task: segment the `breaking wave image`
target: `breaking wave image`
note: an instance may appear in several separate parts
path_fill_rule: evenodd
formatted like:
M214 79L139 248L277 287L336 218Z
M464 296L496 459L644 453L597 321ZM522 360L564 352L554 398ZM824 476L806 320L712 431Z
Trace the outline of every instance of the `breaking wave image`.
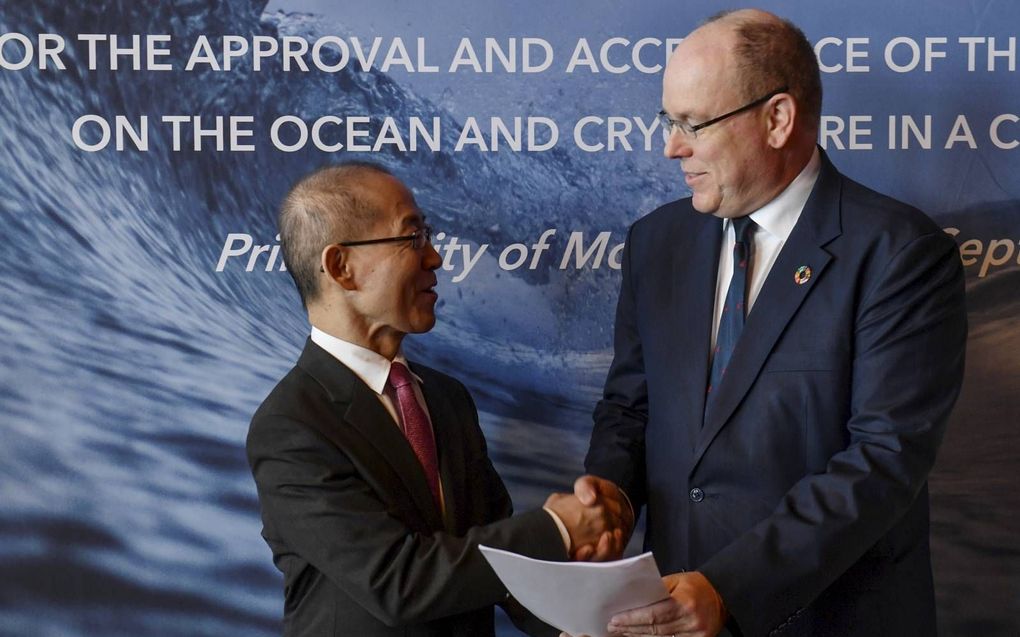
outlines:
M189 73L90 69L79 45L60 54L67 67L58 73L29 70L0 73L0 208L4 231L0 301L0 415L0 635L267 636L280 633L282 579L262 538L256 493L243 448L250 416L295 360L310 330L291 280L277 265L267 270L269 251L249 270L249 253L223 261L229 235L247 235L255 245L276 246L275 208L294 181L322 164L354 158L381 162L409 186L444 244L459 240L440 276L437 327L405 341L407 356L464 380L477 402L492 458L521 511L541 504L550 492L568 490L583 468L593 409L610 362L612 328L619 277L610 257L632 221L683 193L676 167L654 154L606 157L594 165L592 155L564 147L538 153L452 152L465 123L452 109L381 72L285 73L275 64L256 72L243 63L228 73L201 68ZM1006 634L1013 628L1020 567L1016 523L1017 420L1018 268L1007 266L969 283L972 336L966 387L932 483L934 556L941 625L947 634ZM71 131L80 115L155 121L165 114L199 114L207 124L219 116L243 114L262 124L290 115L305 121L356 113L370 116L368 127L377 134L384 119L441 121L439 151L407 153L388 145L375 153L325 153L310 146L288 154L273 147L265 126L256 125L252 152L193 151L190 136L174 151L171 127L150 125L147 150L85 152L72 144ZM112 33L170 33L175 42L193 43L200 33L312 37L335 28L333 20L305 13L265 11L265 2L99 2L77 7L49 0L33 3L0 0L2 33ZM987 232L1015 233L1020 225L1020 194L994 206ZM501 266L499 256L512 243L532 248L550 228L546 254L513 270ZM981 230L987 205L959 210L949 221ZM989 602L981 611L954 598L960 588ZM185 45L164 59L182 69L190 49ZM345 141L336 126L324 133L326 143ZM476 257L469 274L454 283L469 255ZM89 145L100 140L94 126L81 133ZM570 95L553 115L568 118ZM501 619L500 634L518 634Z

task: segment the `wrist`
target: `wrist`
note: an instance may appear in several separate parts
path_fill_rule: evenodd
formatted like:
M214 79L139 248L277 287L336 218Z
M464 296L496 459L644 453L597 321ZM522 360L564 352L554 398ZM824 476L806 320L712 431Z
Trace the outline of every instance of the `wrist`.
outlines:
M543 510L547 512L551 516L559 531L568 555L571 554L573 548L571 538L568 530L565 524L558 514L549 507L547 506L542 506Z

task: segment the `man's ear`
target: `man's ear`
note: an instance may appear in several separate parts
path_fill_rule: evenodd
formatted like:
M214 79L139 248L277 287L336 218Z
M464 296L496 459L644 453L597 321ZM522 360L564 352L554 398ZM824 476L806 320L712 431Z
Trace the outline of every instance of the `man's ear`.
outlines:
M350 261L350 252L349 248L336 244L330 244L323 249L320 255L320 266L322 273L348 291L356 288L353 271Z
M797 105L792 95L788 93L781 93L770 99L767 106L768 128L768 142L771 147L777 149L782 148L787 145L793 135L796 119L799 114Z

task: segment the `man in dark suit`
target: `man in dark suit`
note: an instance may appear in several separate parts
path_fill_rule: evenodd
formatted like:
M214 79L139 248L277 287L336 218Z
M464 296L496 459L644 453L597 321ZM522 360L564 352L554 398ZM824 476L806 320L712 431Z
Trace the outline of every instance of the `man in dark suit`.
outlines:
M693 197L667 204L632 225L626 246L615 330L615 355L595 418L586 470L618 484L636 509L647 511L646 543L666 576L671 599L613 617L612 634L691 635L903 636L936 633L929 542L927 479L961 383L966 335L962 269L954 242L921 212L842 177L816 145L821 101L819 71L811 45L795 26L763 11L744 10L718 16L690 34L677 48L665 70L662 118L668 157L678 159Z
M262 508L263 534L285 579L284 629L285 635L477 637L494 634L493 604L504 603L519 626L535 635L555 632L515 605L476 547L480 543L545 559L566 559L568 555L606 557L619 549L620 533L613 534L611 513L600 506L583 507L574 495L552 495L542 508L512 518L510 498L488 457L473 402L464 386L449 376L405 360L400 346L404 336L433 328L436 275L441 259L430 243L430 231L409 190L382 167L353 163L322 169L300 181L285 199L280 216L280 238L286 261L307 310L313 331L296 365L271 392L253 417L246 445Z

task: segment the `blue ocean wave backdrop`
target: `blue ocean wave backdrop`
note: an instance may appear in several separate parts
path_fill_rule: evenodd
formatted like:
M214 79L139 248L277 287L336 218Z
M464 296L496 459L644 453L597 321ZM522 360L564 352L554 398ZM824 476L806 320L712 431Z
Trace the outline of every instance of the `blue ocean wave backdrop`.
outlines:
M391 149L365 157L386 164L411 186L436 229L479 246L535 242L545 229L557 228L550 252L562 254L571 231L612 232L612 245L623 241L630 221L682 193L676 169L653 153L593 155L566 148L540 153L449 152L463 124L464 104L479 100L430 83L349 69L336 74L285 73L273 65L257 74L244 65L230 73L169 73L90 70L80 47L67 47L64 72L0 72L0 212L4 233L0 259L0 378L0 636L273 635L280 631L283 585L262 539L257 500L243 449L248 420L263 397L296 358L309 329L288 275L231 265L215 271L228 233L248 233L264 244L274 241L276 204L297 177L342 155L310 150L281 154L260 130L252 153L173 151L166 127L150 130L150 151L84 152L73 147L69 133L78 115L248 114L263 123L284 115L368 114L377 128L383 116L441 118L444 141L438 153L402 153ZM608 366L618 275L611 267L560 269L558 258L510 273L500 268L493 249L460 284L441 270L439 324L430 334L408 340L408 355L463 379L475 395L495 462L521 510L541 503L551 490L566 490L581 470L594 407ZM970 277L972 335L967 388L932 484L940 621L950 634L1012 634L1020 568L1015 519L1020 499L1010 482L1018 466L1015 383L1020 382L1017 267L1007 265L984 277ZM0 0L0 33L60 33L71 42L78 33L172 33L175 41L192 43L199 34L313 35L346 29L340 16L276 11L249 0L136 3L120 0L76 6L49 0L32 3ZM963 194L938 214L976 236L1020 233L1020 180L975 162L973 184L995 183L995 197ZM602 78L594 91L574 83L542 112L567 121L576 103L614 99ZM627 80L655 106L658 79ZM950 592L981 590L980 613ZM182 67L187 47L170 57Z

